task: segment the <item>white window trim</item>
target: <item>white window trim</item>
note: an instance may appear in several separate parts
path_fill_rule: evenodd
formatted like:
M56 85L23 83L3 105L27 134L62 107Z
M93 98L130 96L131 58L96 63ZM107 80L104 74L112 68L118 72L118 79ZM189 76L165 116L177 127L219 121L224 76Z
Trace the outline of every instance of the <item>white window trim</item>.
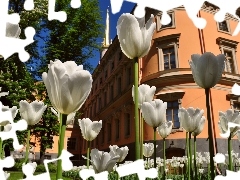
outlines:
M175 58L176 68L179 68L179 61L178 54L179 42L180 34L171 34L173 35L164 36L156 39L157 46L156 44L156 46L158 50L158 61L159 68L158 66L159 71L164 71L164 61L162 49L170 47L174 47L175 53Z
M224 54L224 50L231 51L233 56L233 61L235 74L238 74L239 73L238 68L237 59L236 54L237 46L239 42L231 40L230 40L223 38L219 37L218 39L217 37L217 42L219 46L220 51L223 55Z
M161 23L162 12L160 12L157 16L157 31L163 31L161 30L176 28L175 21L175 11L173 10L169 11L168 10L167 14L172 14L172 19L171 20L172 22L172 26L163 28L161 28L162 24Z

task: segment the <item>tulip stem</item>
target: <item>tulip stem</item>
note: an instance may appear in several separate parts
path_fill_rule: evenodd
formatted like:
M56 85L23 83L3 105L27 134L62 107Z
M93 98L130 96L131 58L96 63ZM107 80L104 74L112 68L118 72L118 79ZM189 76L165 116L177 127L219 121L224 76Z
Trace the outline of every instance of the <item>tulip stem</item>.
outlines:
M64 147L64 143L65 133L66 127L67 115L65 114L60 113L60 126L61 124L60 128L59 133L60 131L59 138L59 143L58 156L59 158L61 154ZM59 160L57 162L57 175L56 173L57 178L55 179L62 179L62 162L63 161Z
M0 140L0 159L2 159L2 155L3 153L2 154L3 148L2 149L3 144L3 141L1 137ZM3 131L4 130L4 126L1 126L0 131Z
M191 142L191 132L189 132L189 174L191 178L192 179L193 179L192 174L192 150L191 145L192 147Z
M28 131L27 137L26 148L25 158L24 163L26 164L28 160L29 151L29 147L30 135L30 129L26 130Z
M186 132L186 142L187 154L187 158L188 162L186 163L187 167L186 170L187 168L188 180L190 180L190 175L189 166L190 168L189 163L190 163L189 156L189 145L188 132Z
M140 149L139 132L139 121L138 104L138 80L139 82L138 75L138 59L137 57L133 59L134 61L134 106L135 122L135 158L136 160L140 159Z
M231 132L230 135L228 139L228 151L229 165L228 169L231 171L233 171L232 164L232 152L231 154L232 149L231 136Z
M143 117L141 111L140 112L140 132L141 130L140 135L140 158L143 159L143 150L144 136L144 122Z
M164 169L163 174L163 180L165 180L166 176L165 167L166 169L165 164L166 159L165 152L165 145L166 147L165 142L165 138L163 138L163 165Z
M197 169L196 156L196 136L194 136L194 162L195 176L195 180L198 176L197 175Z
M91 141L87 141L87 169L89 169L89 161L90 149L90 145Z
M211 180L213 180L215 175L214 174L214 163L213 158L214 156L213 145L214 147L213 140L212 123L211 117L210 104L210 99L209 97L210 89L208 88L205 89L206 99L206 105L207 111L208 127L208 134L209 144L210 160L210 170L211 176L210 174Z
M154 127L153 130L154 128L154 168L158 167L157 166L156 161L156 129L158 128Z

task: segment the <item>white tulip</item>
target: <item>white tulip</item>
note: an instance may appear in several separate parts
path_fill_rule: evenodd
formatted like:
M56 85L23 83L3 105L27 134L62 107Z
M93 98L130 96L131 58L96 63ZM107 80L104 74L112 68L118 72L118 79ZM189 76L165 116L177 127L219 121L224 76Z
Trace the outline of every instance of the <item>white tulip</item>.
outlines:
M82 120L80 119L78 120L82 135L85 140L90 141L94 140L96 138L100 131L102 127L102 121L101 119L98 123L97 121L92 121L88 118L83 118Z
M151 157L153 155L154 149L154 144L152 143L144 143L143 146L143 155L146 157ZM156 148L158 146L157 144Z
M159 134L163 139L168 137L169 133L170 134L172 130L172 124L173 126L172 122L164 122L162 125L157 128L157 130Z
M21 29L20 29L18 24L12 24L8 22L6 24L6 36L8 37L19 38L20 32L21 34Z
M66 125L67 125L71 124L75 117L76 113L77 112L73 112L67 115L67 117ZM51 110L58 118L59 120L60 118L60 114L52 107L51 106Z
M193 136L198 136L202 131L204 127L206 119L205 118L204 116L203 118L201 118L199 123L197 127L192 133Z
M139 58L143 57L149 52L152 38L154 32L156 27L156 23L154 22L153 21L154 17L152 14L145 26L145 17L138 19L133 15L129 13L125 13L127 14L122 14L119 18L117 24L117 33L120 44L120 46L122 51L127 57L131 59L135 58Z
M207 52L202 55L197 54L193 54L191 57L192 61L189 62L190 66L191 67L194 80L198 86L202 87L203 88L211 88L215 86L219 81L221 79L223 70L224 70L224 66L225 56L222 54L220 54L216 56L210 52Z
M147 124L154 128L155 128L163 124L166 120L166 115L167 103L159 99L155 99L154 101L146 102L143 103L142 108L142 114L144 119Z
M149 102L153 100L153 97L155 93L156 89L156 87L154 86L150 87L150 86L145 84L141 84L138 88L138 108L141 109L143 103L145 102ZM134 97L134 86L133 84L132 93L133 101L135 100Z
M28 124L29 125L33 125L37 124L40 120L43 114L47 107L47 105L44 106L44 103L40 101L36 101L36 100L30 103L29 103L25 100L21 100L19 103L20 106L19 111L22 119L24 119Z
M113 168L120 157L119 155L113 156L109 153L108 152L100 151L97 149L92 149L90 154L91 158L92 165L95 172L95 173L99 173L105 171L111 172L113 169Z
M60 113L67 115L80 109L83 104L86 100L91 90L92 84L92 77L89 71L84 70L82 65L78 66L74 61L68 61L63 63L59 60L54 61L56 62L50 61L49 69L48 73L44 72L42 76L44 83L46 86L49 98L53 107Z
M230 109L225 112L225 113L221 111L219 111L219 119L218 126L221 134L226 134L228 132L228 128L230 130L231 136L232 137L234 137L237 133L238 130L240 130L240 127L236 126L235 128L234 126L229 128L229 124L229 123L233 123L237 125L240 125L240 116L239 112L234 112L234 110Z
M109 149L110 147L110 153L112 157L118 155L119 155L120 158L119 159L117 162L122 162L126 157L128 153L129 149L127 146L119 148L117 145L113 145L112 147L110 144Z
M199 125L202 124L203 121L205 121L205 117L203 116L204 110L196 109L195 109L191 107L187 109L183 108L180 108L178 114L179 120L181 125L180 126L184 128L187 132L192 132L196 131Z

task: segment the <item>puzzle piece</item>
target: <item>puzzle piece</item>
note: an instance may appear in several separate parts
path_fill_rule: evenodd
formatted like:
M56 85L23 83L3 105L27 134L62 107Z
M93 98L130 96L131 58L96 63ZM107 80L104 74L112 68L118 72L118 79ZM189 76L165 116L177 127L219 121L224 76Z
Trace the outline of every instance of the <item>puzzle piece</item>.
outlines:
M137 173L138 177L139 180L145 180L147 178L156 178L158 177L158 173L157 169L153 168L151 168L147 170L145 170L144 165L144 160L142 159L140 159L136 161L116 168L117 173L118 171L119 177L122 177Z
M83 169L79 172L79 176L84 180L88 179L90 177L94 177L94 180L108 180L108 174L110 174L106 171L99 173L95 174L95 171L92 169Z
M218 175L216 176L214 180L239 180L240 176L240 172L238 171L239 172L235 172L227 170L226 171L226 176Z
M4 166L6 168L10 168L14 166L15 162L13 157L11 156L10 156L6 157L6 158L2 160L0 158L0 178L1 180L5 180L6 179L5 176L5 172L3 170Z
M165 25L170 23L170 17L167 13L167 11L178 7L183 5L184 6L189 17L193 22L196 27L201 29L205 28L206 24L207 23L205 19L198 17L197 16L198 13L202 6L205 1L206 0L191 1L193 0L174 0L168 1L150 0L146 1L142 0L125 0L126 1L134 3L137 3L137 6L134 12L134 15L139 18L141 18L145 16L145 8L148 7L157 10L162 11L162 17L161 22L164 26ZM228 13L232 15L240 21L240 18L235 14L238 7L240 7L240 1L232 0L228 1L222 0L208 0L208 2L213 4L219 7L221 9L215 14L214 18L216 21L221 22L224 20L226 13ZM119 1L114 0L110 0L111 4L112 12L114 14L120 11L122 4L124 0L118 0ZM234 32L233 31L233 36L235 36L239 33L240 29L240 23L238 23L238 24Z
M2 20L0 22L0 54L6 59L16 52L19 54L19 57L22 62L26 62L29 58L30 57L28 53L26 52L24 48L28 45L34 42L33 37L35 35L35 31L34 29L30 27L26 28L25 32L26 38L25 40L20 39L11 37L6 37L6 23L8 22L12 24L16 24L19 23L20 19L19 14L15 13L10 15L8 13L8 8L9 0L3 0L1 1L0 2L0 15Z
M27 129L27 125L28 126L26 121L24 120L19 120L18 122L14 123L13 120L9 121L11 123L12 127L10 131L1 131L0 134L1 139L4 140L12 138L13 140L13 146L15 150L19 150L23 148L23 145L20 145L17 137L16 131L22 131Z
M49 0L48 13L48 20L50 21L55 19L60 21L61 22L65 22L67 18L67 16L66 12L63 11L55 12L55 6L56 0ZM70 2L71 7L75 8L79 8L81 5L81 1L79 0L71 0L71 4Z
M73 167L73 165L71 161L70 162L70 157L71 157L74 155L68 152L68 151L63 149L61 154L58 158L50 160L45 159L44 162L44 166L47 172L40 174L34 176L33 174L34 172L31 166L28 172L27 169L29 167L24 167L24 171L23 171L26 176L27 177L23 180L43 180L41 179L47 180L51 180L50 177L50 175L48 167L48 163L54 162L58 160L62 160L62 168L64 171L68 171L72 169ZM25 166L27 166L26 164Z

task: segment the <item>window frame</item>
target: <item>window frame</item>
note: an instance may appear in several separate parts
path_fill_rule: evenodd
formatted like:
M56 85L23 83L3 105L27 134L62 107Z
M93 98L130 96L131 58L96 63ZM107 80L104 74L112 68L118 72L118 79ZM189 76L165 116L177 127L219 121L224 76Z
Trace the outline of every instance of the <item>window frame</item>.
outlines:
M158 66L159 71L170 70L168 69L164 69L164 62L163 49L167 48L174 47L175 55L175 60L176 68L179 68L179 62L178 53L180 34L181 36L180 32L179 34L174 34L161 37L156 39L156 45L158 53L158 62L159 68ZM174 67L173 69L175 69Z
M110 122L108 122L107 125L107 132L108 130L107 135L108 133L107 142L110 143L111 143L112 139L112 126Z
M115 134L115 139L117 142L120 138L120 120L119 119L115 119L115 131L116 129Z
M230 26L229 21L230 20L226 19L224 21L220 22L216 22L217 24L217 28L218 32L224 33L231 34L231 30ZM227 26L228 30L228 31L221 30L219 24L223 22L225 21Z
M175 11L174 10L168 11L167 14L172 16L171 20L172 26L164 25L162 25L167 27L162 28L161 20L162 14L162 13L161 11L158 15L157 13L157 32L167 29L171 29L176 28L175 15Z
M219 36L216 40L217 44L219 45L219 49L222 54L224 54L224 51L231 51L233 56L233 60L234 70L235 71L234 74L238 74L239 72L238 67L236 54L237 48L237 46L239 42L227 39L220 37ZM226 73L230 73L228 72L223 72Z
M125 138L126 138L130 137L131 133L131 114L129 113L125 113L124 122L124 132ZM129 130L129 134L128 132Z
M173 116L174 118L174 115L173 110L177 108L173 108L175 107L173 105L171 109L172 110L171 114L172 118L172 120L171 120L173 125L172 128L173 129L179 129L180 127L180 121L178 115L177 118L178 116L178 120L179 126L178 127L176 126L175 128L174 123L175 125L174 121L175 123ZM178 106L178 111L180 108L180 104L179 100L175 100L171 101L167 101L167 103L172 103L177 102ZM166 118L167 122L169 122L167 118L167 112L166 114ZM167 107L166 112L168 109L168 104Z

